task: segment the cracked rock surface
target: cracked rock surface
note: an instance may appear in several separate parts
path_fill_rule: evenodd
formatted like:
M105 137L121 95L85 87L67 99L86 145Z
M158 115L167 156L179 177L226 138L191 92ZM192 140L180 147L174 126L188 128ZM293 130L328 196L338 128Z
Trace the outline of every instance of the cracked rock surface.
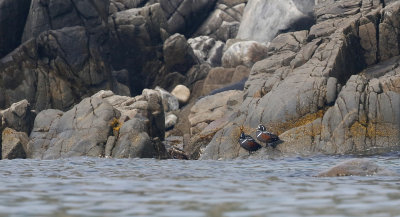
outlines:
M384 5L377 1L358 0L350 1L331 1L327 0L319 4L314 11L318 22L308 31L281 34L271 41L268 57L254 64L246 85L244 101L238 111L234 120L215 135L202 154L201 159L230 159L248 155L233 138L238 137L239 126L244 126L247 133L254 136L257 125L263 123L270 131L280 134L281 141L276 150L288 154L298 154L325 153L329 154L376 153L390 150L400 144L399 136L400 96L398 81L399 60L397 56L399 51L398 41L399 33L398 23L400 2L394 2ZM266 154L262 151L254 154L260 158ZM383 40L387 43L376 43ZM381 31L387 28L391 31Z
M133 98L129 97L114 95L111 91L102 91L88 98L86 98L70 110L66 112L51 109L42 111L36 118L33 130L30 136L27 153L29 158L52 159L79 156L105 157L105 155L117 158L138 157L159 157L165 155L165 149L158 143L165 138L159 136L164 134L164 115L161 97L157 91L151 90L145 90L142 95Z

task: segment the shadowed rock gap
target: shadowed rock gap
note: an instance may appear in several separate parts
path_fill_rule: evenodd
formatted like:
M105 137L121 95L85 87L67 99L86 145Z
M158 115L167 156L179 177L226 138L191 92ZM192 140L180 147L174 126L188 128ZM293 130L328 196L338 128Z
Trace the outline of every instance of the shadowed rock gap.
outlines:
M17 0L19 1L11 0L2 0L0 3L0 12L1 10L0 17L0 59L16 48L21 44L22 36L24 29L25 24L27 20L29 9L31 4L31 0Z

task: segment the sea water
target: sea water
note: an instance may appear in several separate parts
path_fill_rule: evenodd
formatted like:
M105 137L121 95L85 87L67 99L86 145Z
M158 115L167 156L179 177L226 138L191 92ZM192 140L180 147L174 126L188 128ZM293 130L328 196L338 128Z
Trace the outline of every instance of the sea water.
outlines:
M224 161L195 161L139 159L76 158L53 160L0 160L0 216L169 216L173 217L210 216L224 216L228 217L251 216L400 216L400 178L395 176L342 177L322 178L315 177L315 175L351 157L316 156L307 158L297 157L263 160L251 160L247 159ZM381 166L400 173L400 162L398 153L383 156L367 157Z

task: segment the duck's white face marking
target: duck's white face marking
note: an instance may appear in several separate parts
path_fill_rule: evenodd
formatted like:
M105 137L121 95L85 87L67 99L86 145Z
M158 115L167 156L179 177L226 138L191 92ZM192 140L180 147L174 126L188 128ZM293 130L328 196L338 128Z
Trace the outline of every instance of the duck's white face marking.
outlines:
M258 126L258 130L261 131L266 131L266 129L264 125L260 124Z

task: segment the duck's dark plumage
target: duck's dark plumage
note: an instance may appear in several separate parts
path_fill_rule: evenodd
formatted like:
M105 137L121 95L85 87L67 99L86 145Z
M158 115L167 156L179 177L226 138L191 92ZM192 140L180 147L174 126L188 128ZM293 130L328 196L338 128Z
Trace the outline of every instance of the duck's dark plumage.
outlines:
M271 146L275 148L276 146L275 142L276 142L280 140L278 136L272 133L267 131L264 125L260 124L256 132L256 138L260 141L264 143L266 143L266 145L271 144Z
M251 136L244 134L242 131L239 140L240 146L248 151L249 151L249 153L259 150L262 146L254 140Z

